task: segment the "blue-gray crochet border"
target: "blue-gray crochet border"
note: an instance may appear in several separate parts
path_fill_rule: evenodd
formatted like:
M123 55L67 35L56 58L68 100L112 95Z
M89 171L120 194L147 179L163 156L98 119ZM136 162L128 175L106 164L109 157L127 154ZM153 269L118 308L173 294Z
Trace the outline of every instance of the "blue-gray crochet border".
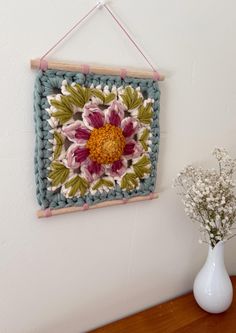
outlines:
M127 77L123 79L118 76L98 75L91 73L85 75L78 72L69 72L50 70L45 71L39 71L36 78L34 93L34 114L36 138L35 151L35 168L36 190L37 199L40 206L44 209L48 208L55 209L73 206L81 206L85 204L92 205L103 201L126 198L143 195L147 195L154 191L156 182L157 166L157 161L159 146L160 131L159 126L160 92L157 82L151 79L144 79ZM149 177L141 181L140 188L130 191L123 191L117 184L116 188L105 193L88 194L82 197L70 198L66 198L63 194L47 190L50 184L47 178L49 170L48 169L51 163L50 158L52 154L52 144L48 141L54 137L50 132L51 128L48 122L49 114L45 109L49 107L47 99L47 96L55 92L55 89L59 89L64 78L69 82L76 82L82 85L89 86L92 84L112 87L112 85L121 86L131 85L135 88L139 86L143 94L150 98L154 99L154 106L153 121L151 125L152 139L150 156L151 162L151 172Z

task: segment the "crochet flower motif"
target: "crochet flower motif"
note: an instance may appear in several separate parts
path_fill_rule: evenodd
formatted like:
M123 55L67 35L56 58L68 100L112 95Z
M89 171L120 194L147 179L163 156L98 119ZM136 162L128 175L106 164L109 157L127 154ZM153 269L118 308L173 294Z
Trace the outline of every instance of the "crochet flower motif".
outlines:
M76 83L68 84L67 81L63 81L60 94L47 96L50 107L46 110L50 113L49 123L51 126L54 137L52 141L53 147L52 161L48 177L51 184L50 190L54 191L58 189L67 197L76 197L91 193L107 191L119 187L123 190L128 191L139 188L141 181L149 176L151 169L149 154L151 141L151 132L150 127L153 112L152 108L153 100L144 98L139 88L134 89L130 86L116 88L114 85L110 91L108 87L84 87Z

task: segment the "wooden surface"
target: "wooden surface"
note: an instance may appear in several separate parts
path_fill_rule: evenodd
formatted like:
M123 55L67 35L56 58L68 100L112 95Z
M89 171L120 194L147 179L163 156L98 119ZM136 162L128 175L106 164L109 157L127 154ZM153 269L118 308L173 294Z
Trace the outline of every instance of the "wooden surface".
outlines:
M221 314L213 315L201 310L194 300L192 293L188 294L165 303L154 307L118 321L92 331L89 333L173 333L171 332L181 333L236 333L236 303L235 296L231 307L227 311ZM236 277L231 277L234 286L234 296L236 292Z
M52 60L47 62L48 69L53 69L67 71L78 71L83 72L83 64L70 63L54 61L53 62ZM120 75L121 71L121 69L120 68L112 67L108 67L96 65L92 65L88 67L90 67L90 71L95 74L114 75ZM127 68L127 71L126 75L130 77L147 78L153 78L153 71ZM32 59L31 62L31 68L34 69L39 69L40 63L40 59ZM159 77L158 81L162 81L165 79L164 75L158 73Z

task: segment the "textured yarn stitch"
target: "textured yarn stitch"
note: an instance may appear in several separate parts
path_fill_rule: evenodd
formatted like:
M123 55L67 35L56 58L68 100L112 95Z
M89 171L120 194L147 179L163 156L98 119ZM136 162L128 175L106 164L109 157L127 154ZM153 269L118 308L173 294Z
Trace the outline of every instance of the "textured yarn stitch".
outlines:
M86 74L73 72L68 72L52 70L39 71L36 78L34 94L34 115L36 136L35 151L35 156L34 160L35 164L36 194L39 205L44 209L56 209L65 207L76 206L91 205L108 200L121 199L126 200L131 197L147 195L154 192L156 180L157 168L157 160L159 148L160 130L159 125L160 93L159 87L157 82L151 79L144 79L127 77L123 78L119 76L98 75L91 73ZM50 117L46 110L49 106L47 98L48 95L60 93L60 89L64 79L69 83L75 82L87 87L93 84L94 86L101 85L103 88L106 84L111 89L112 85L119 86L124 86L131 85L133 88L140 87L142 94L154 100L153 109L153 114L151 126L151 151L148 153L151 161L151 172L148 178L144 179L140 184L140 188L129 191L124 191L118 185L113 189L102 193L88 194L81 197L67 198L58 191L49 191L50 183L48 179L48 175L53 153L52 144L49 140L53 140L53 135L48 120Z

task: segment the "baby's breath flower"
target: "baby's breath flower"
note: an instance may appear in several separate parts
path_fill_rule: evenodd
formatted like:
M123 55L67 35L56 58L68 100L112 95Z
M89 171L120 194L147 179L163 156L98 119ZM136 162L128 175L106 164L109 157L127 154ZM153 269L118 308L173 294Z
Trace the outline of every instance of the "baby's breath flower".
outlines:
M236 197L234 192L235 184L233 180L233 175L236 168L236 160L231 158L226 150L221 148L215 148L213 154L217 160L218 164L218 171L215 169L204 169L200 167L188 166L178 174L174 182L174 187L181 189L180 195L182 196L182 200L185 207L185 212L191 219L200 223L201 230L203 230L204 242L206 237L213 248L219 241L224 241L232 237L231 228L236 219Z

